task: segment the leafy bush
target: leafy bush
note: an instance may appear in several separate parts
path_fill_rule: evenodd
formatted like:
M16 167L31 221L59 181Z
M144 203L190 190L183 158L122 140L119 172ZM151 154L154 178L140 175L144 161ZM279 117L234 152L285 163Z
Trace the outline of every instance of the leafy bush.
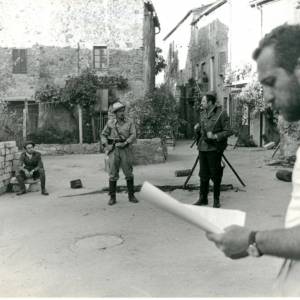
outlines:
M62 92L62 88L52 85L46 85L46 86L35 92L35 100L37 100L41 102L61 102Z
M23 125L23 121L17 113L16 111L12 111L8 109L7 104L5 101L0 100L0 141L15 140L19 147L22 143Z
M243 104L247 104L249 108L251 113L255 114L259 112L263 112L266 108L263 97L263 92L261 84L260 84L256 78L253 78L252 80L247 83L245 87L243 87L241 91L237 96L238 100Z
M28 139L33 141L38 144L65 144L76 143L78 142L76 137L77 135L76 134L66 130L64 131L58 129L53 127L48 127L50 128L39 129L34 133L28 135Z
M166 86L167 85L162 85L162 86L154 90L154 92L143 99L139 99L134 101L130 104L130 113L134 116L137 128L139 138L153 138L158 137L162 138L173 137L177 136L178 130L180 123L178 117L178 113L176 101L175 99Z
M107 89L116 87L121 90L128 88L128 80L121 76L99 76L92 70L86 68L80 75L74 76L69 77L64 87L62 88L52 85L47 85L36 92L35 99L42 102L59 102L64 104L67 108L72 109L75 105L80 104L84 108L92 108L96 101L97 94L97 90L103 88Z

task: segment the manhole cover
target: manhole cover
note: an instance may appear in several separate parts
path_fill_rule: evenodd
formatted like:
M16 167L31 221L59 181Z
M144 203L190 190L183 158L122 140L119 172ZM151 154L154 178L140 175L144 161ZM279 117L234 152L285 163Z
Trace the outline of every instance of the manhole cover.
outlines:
M75 243L75 247L80 249L87 250L102 250L122 244L124 241L122 237L117 235L101 234L96 234L98 235L86 236L78 239Z

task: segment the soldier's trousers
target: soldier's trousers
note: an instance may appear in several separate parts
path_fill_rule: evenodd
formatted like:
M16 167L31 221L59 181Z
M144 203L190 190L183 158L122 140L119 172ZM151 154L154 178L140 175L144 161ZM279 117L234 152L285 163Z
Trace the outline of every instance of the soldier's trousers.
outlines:
M223 152L215 151L199 151L199 157L200 167L199 176L201 180L202 181L208 184L208 183L211 178L214 184L214 197L215 199L219 199L220 193L220 188L222 177L222 168L221 164L222 156Z
M109 158L108 162L109 166L109 180L112 181L117 181L119 178L119 171L120 167L121 167L127 181L128 180L132 180L133 178L133 156L132 147L128 146L122 149L117 147L109 154Z

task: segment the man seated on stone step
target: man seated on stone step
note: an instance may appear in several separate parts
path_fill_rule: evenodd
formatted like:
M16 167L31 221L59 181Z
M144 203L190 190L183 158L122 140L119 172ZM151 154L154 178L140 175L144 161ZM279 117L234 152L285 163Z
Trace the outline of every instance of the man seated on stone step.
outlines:
M19 167L16 178L17 178L20 187L20 191L16 195L21 195L26 193L25 179L32 178L35 180L39 178L41 183L41 195L49 195L45 187L45 180L46 182L45 172L41 156L41 153L34 150L35 145L32 141L27 141L24 145L25 151L21 154L19 163Z

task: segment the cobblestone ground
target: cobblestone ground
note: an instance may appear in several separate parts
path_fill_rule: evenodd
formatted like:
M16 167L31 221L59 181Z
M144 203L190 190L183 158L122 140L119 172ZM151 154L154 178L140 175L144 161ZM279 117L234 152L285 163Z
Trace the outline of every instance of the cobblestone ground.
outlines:
M271 286L280 264L280 259L266 257L257 259L249 258L237 261L232 261L224 257L206 238L202 231L146 203L130 204L125 193L118 194L118 204L110 208L107 204L107 195L98 193L85 196L63 197L63 196L98 190L107 186L107 175L104 171L104 155L73 155L44 158L47 172L48 189L51 194L47 198L39 193L29 193L20 198L12 194L5 194L0 197L0 296L34 297L55 296L104 297L108 296L121 297L215 297L272 296ZM227 166L225 170L223 184L231 184L243 190L222 192L221 203L223 208L239 209L247 212L247 225L257 229L264 229L282 227L292 184L279 181L275 178L276 167L267 167L264 161L272 156L272 150L238 148L234 150L228 149L226 155L248 186L243 189ZM175 170L191 168L196 156L195 150L189 148L190 142L180 142L170 153L168 162L164 164L135 167L135 184L142 184L145 179L155 184L182 184L186 178L176 178L174 174ZM170 194L184 203L193 203L197 198L197 191L176 190ZM78 178L82 180L84 188L79 190L70 190L70 181ZM197 171L190 182L198 183ZM119 184L125 184L122 175Z

